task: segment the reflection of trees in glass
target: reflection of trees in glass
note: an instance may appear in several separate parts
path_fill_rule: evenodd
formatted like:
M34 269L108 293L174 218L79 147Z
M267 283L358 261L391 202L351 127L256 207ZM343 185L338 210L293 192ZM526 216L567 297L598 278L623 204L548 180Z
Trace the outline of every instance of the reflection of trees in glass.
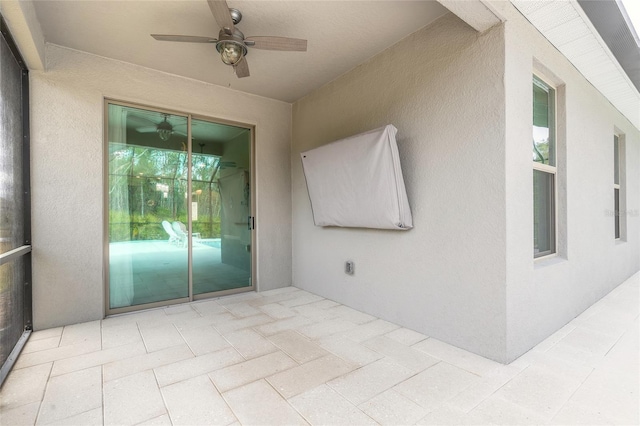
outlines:
M192 153L192 201L197 201L198 216L198 220L192 223L193 232L198 232L203 237L220 237L220 203L219 188L217 182L219 176L220 164L220 158L209 155Z
M136 146L118 143L109 143L109 227L110 241L147 240L163 240L166 236L161 224L162 220L187 222L188 209L187 178L188 157L186 152ZM219 168L219 158L211 155L201 154L192 154L192 201L198 201L198 221L193 222L193 232L199 232L202 238L220 237L220 204L216 181Z
M541 141L533 141L533 161L538 162L544 164L549 164L549 141L550 140L546 139Z

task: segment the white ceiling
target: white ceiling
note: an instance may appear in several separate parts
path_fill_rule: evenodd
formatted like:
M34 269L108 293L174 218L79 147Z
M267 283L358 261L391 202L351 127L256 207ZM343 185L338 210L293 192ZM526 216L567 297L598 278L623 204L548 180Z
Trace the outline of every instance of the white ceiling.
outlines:
M205 0L178 1L99 0L95 1L35 0L35 9L46 42L100 55L282 101L293 102L351 69L446 13L446 9L435 0L381 1L274 0L270 1L228 0L228 6L238 8L244 17L237 26L246 36L267 35L308 39L308 52L281 52L250 49L247 58L251 74L249 78L237 79L232 68L223 64L213 44L198 44L155 41L149 34L179 34L217 37L219 29Z

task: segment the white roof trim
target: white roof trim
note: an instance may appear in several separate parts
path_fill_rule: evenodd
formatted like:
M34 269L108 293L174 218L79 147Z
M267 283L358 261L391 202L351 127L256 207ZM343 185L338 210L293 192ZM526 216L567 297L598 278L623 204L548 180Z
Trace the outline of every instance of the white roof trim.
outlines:
M513 5L583 74L636 128L640 130L640 94L600 35L579 5L576 0L547 0L541 1L519 0L511 0Z
M486 0L436 0L441 4L477 31L481 33L504 21L496 9Z
M34 9L33 2L29 1L12 1L0 1L0 10L5 20L13 38L29 70L44 70L45 44L41 28Z

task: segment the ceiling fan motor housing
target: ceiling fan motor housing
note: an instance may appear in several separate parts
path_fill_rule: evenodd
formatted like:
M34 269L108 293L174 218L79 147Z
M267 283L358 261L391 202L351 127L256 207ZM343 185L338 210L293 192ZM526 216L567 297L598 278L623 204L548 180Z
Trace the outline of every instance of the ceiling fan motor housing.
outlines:
M242 20L242 16L241 12L237 9L233 8L229 8L229 12L233 21L234 25L236 25Z

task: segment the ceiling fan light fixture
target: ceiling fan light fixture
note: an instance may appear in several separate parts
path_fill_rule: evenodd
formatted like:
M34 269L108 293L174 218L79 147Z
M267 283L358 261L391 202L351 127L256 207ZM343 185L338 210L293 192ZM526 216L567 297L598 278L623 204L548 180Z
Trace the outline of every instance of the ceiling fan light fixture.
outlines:
M170 123L166 120L165 116L165 120L157 125L157 132L161 140L166 141L168 141L171 136L173 132L173 128Z
M234 65L238 63L247 53L247 49L245 45L237 41L233 40L225 40L217 43L216 46L217 51L220 53L222 61L228 65Z

